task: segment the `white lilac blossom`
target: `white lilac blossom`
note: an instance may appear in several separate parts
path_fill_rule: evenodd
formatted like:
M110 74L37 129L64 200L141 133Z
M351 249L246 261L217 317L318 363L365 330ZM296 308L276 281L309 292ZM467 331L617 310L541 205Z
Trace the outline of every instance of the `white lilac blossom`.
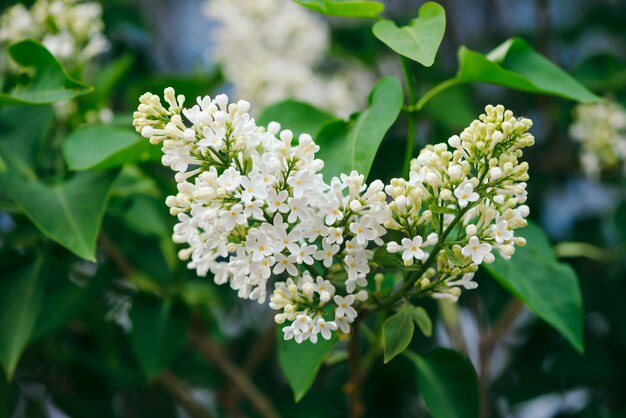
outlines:
M422 263L423 268L413 281L419 292L429 292L433 297L457 300L462 288L473 289L477 284L471 280L479 264L494 262L494 249L505 259L509 259L515 251L515 245L524 246L525 238L515 236L514 231L525 226L529 210L526 204L526 182L528 178L528 163L519 161L523 148L534 145L534 138L528 131L533 122L525 118L516 118L500 105L486 107L485 112L458 136L451 137L447 144L428 145L412 163L409 179L393 179L385 190L391 200L389 207L393 215L385 224L386 228L400 231L404 237L400 244L394 241L387 243L387 251L391 253L401 252L405 264Z
M234 86L236 95L247 98L260 108L287 98L304 100L325 109L330 109L344 118L364 104L373 81L372 74L363 66L345 59L335 59L332 63L332 74L319 70L329 60L329 27L321 17L290 1L280 0L211 0L205 3L204 12L216 25L210 36L215 43L215 59L219 62L226 77Z
M108 49L109 44L103 33L102 9L99 3L89 1L71 0L36 0L29 10L23 4L17 4L7 9L0 18L0 43L7 45L27 39L34 39L42 43L54 56L71 69L75 69L86 64L93 58Z
M295 144L292 132L273 122L266 128L258 126L248 113L250 106L245 100L230 104L227 96L199 97L195 105L184 108L184 99L168 87L164 94L167 107L163 106L159 97L150 93L144 94L134 115L134 128L154 144L161 144L163 153L162 163L175 171L178 193L167 198L166 203L179 222L174 228L173 241L188 245L178 253L200 277L211 273L218 284L228 283L243 298L265 302L270 278L277 280L269 306L280 311L275 320L285 324L285 338L293 338L298 342L330 337L330 332L339 328L346 333L355 316L347 306L367 298L366 285L373 253L371 247L383 245L382 237L386 232L383 224L390 219L383 182L375 181L367 186L364 176L354 171L325 182L320 172L324 163L314 157L319 148L308 134L301 134Z
M574 109L575 120L570 129L570 134L574 140L581 144L580 157L582 168L589 177L598 178L603 170L620 169L626 174L626 109L614 101L607 100L596 104L581 104Z

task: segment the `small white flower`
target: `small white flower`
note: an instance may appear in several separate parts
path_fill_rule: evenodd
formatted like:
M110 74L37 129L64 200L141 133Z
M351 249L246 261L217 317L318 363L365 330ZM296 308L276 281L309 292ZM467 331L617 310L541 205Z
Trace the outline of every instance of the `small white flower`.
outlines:
M225 229L228 231L232 230L237 224L243 224L247 223L247 219L243 213L243 208L241 204L235 204L229 209L224 211L220 214L220 218Z
M462 248L462 254L467 257L471 256L472 260L475 264L481 264L486 257L491 251L491 245L487 243L480 243L478 237L472 236L469 240L468 244Z
M506 241L510 240L513 236L513 231L508 229L508 222L505 220L499 220L492 228L492 232L495 239L498 244L501 244Z
M463 275L461 279L454 281L446 281L447 286L461 286L468 290L474 289L478 287L478 283L477 283L472 280L474 276L474 273L467 273Z
M331 321L327 322L322 318L318 318L315 326L313 332L316 334L321 334L325 340L329 340L331 337L331 332L338 328L337 324Z
M344 240L343 235L343 228L339 227L332 227L328 229L328 234L327 239L329 243L336 244L342 244Z
M295 261L300 264L303 263L311 266L314 262L312 256L318 248L314 245L310 245L304 244L299 245L295 243L290 243L287 247L293 257L295 257Z
M469 202L476 202L479 198L479 194L473 191L473 186L468 180L464 180L454 191L454 195L456 196L459 207L464 208L468 205Z
M402 245L404 249L402 256L403 260L406 262L415 258L415 259L423 261L425 255L424 251L420 248L423 242L422 236L417 236L412 239L406 238L402 239Z
M273 190L270 190L267 194L267 199L268 205L267 209L269 213L279 212L283 213L287 213L289 211L289 207L285 202L288 197L288 192L284 190L277 193Z
M235 168L231 167L222 173L222 175L217 179L217 183L223 188L229 191L234 191L240 184L242 178L240 173Z
M337 306L335 313L336 317L345 317L349 319L353 319L357 317L357 312L352 306L355 300L354 295L348 295L344 297L337 295L332 298Z
M316 260L323 261L323 265L328 269L332 264L334 255L337 254L340 248L339 245L329 243L325 238L322 242L322 250L315 252L314 257Z
M291 255L290 256L286 256L281 253L277 253L275 256L276 263L273 269L273 273L277 275L282 273L286 270L291 276L298 276L298 270L295 264L296 260L295 256Z

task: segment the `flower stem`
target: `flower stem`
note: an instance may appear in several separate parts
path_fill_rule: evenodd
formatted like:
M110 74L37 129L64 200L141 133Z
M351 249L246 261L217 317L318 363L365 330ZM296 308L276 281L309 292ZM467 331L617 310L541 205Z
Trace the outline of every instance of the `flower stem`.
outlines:
M416 133L415 116L411 111L407 115L407 138L404 162L402 172L402 177L408 177L410 166L410 162L413 157L414 149L416 138ZM412 104L415 100L414 88L411 75L410 64L406 58L401 57L402 65L408 96L408 101Z

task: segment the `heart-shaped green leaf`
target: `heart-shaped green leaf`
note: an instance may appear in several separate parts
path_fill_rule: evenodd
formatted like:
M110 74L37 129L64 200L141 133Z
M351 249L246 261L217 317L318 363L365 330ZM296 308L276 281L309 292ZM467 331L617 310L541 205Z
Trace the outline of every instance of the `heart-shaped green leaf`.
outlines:
M45 279L41 272L42 264L42 259L38 259L33 265L20 271L13 275L3 274L0 285L0 362L4 368L10 381L12 377L21 355L31 336L41 307L45 286Z
M68 137L63 144L63 154L69 169L78 171L92 169L101 169L115 167L132 162L159 161L161 157L161 152L159 148L152 145L146 140L133 131L112 125L93 126L77 130Z
M412 316L409 312L408 307L403 307L400 311L388 318L383 325L383 329L382 333L383 337L384 362L387 363L407 348L411 341L414 331L414 325Z
M484 267L495 279L515 296L519 298L529 309L557 330L581 353L584 349L582 300L577 277L573 269L569 265L558 262L547 238L541 229L530 222L527 227L519 234L528 240L526 246L516 249L515 253L510 260L504 260L498 255L495 262Z
M453 350L438 348L423 357L406 350L405 355L414 362L417 368L418 389L433 417L434 418L479 418L479 394L477 374L469 360L465 357Z
M39 104L52 103L73 98L79 95L88 93L93 87L70 78L55 57L42 45L32 40L26 40L10 46L8 50L11 57L20 67L26 68L33 72L26 85L19 85L12 91L8 93L0 93L0 105Z
M367 177L378 149L386 133L396 120L402 107L403 97L402 88L399 81L392 77L384 77L376 83L371 92L369 98L370 107L364 111L354 114L349 121L338 120L327 124L320 131L317 140L320 150L317 156L325 162L323 173L327 180L333 177L356 170Z
M273 121L280 122L282 129L288 129L292 130L296 138L303 133L309 133L314 139L323 125L333 119L333 116L308 104L294 100L287 100L275 104L266 108L258 119L258 123L265 126Z
M296 402L300 401L307 392L313 383L320 367L337 341L336 335L329 340L319 338L316 345L307 340L298 345L294 340L284 341L282 333L279 328L277 331L277 339L279 363L282 371L294 393L294 397Z
M352 0L293 0L298 4L322 14L334 16L357 18L376 18L380 13L384 11L384 4L376 1Z
M426 67L430 67L434 62L435 57L442 40L445 32L446 22L445 11L443 7L436 3L432 2L428 2L420 7L418 17L410 22L407 26L399 27L393 22L389 20L383 20L376 23L372 29L375 36L393 50L399 54L418 62Z

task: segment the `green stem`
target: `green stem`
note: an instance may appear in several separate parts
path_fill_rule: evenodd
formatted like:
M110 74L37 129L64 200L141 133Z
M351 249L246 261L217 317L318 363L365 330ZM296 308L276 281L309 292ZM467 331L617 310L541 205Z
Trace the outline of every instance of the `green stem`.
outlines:
M416 128L415 123L415 116L411 113L407 113L407 138L404 162L402 172L402 177L408 177L410 166L410 162L413 156L416 138L415 133ZM401 57L402 66L408 94L409 103L414 103L415 99L414 89L410 69L410 64L406 58Z
M431 89L422 96L413 107L411 111L416 112L422 109L428 101L441 92L449 88L462 83L462 81L457 78L452 78L442 82Z

